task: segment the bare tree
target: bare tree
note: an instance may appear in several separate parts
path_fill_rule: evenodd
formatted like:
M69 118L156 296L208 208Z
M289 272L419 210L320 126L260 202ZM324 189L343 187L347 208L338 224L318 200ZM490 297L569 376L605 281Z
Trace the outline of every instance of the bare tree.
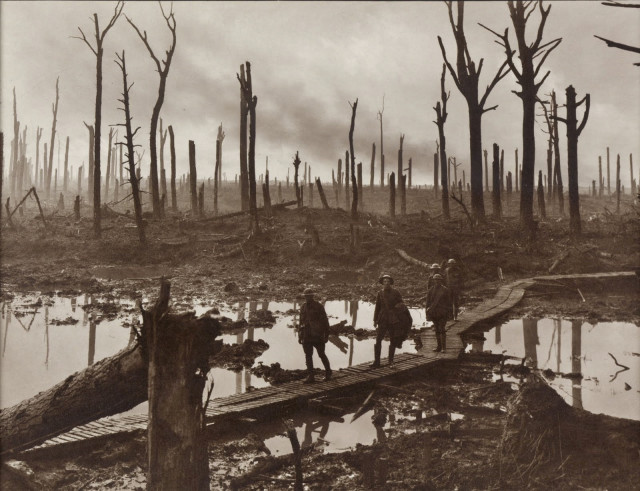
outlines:
M222 128L222 122L218 128L216 143L216 159L214 173L214 215L218 215L218 196L220 184L220 173L222 144L225 134Z
M480 98L478 86L484 60L482 57L477 66L471 58L463 26L464 16L464 1L457 1L457 20L454 21L452 1L446 1L451 25L457 45L456 70L448 61L442 39L438 35L438 39L444 60L455 83L467 102L469 123L471 181L471 202L472 212L476 219L483 219L485 214L484 208L483 189L482 147L481 128L482 117L485 112L496 109L498 105L485 108L485 104L489 95L498 82L508 74L510 70L506 60L500 67L482 96Z
M249 209L249 188L247 162L247 128L248 106L245 96L244 85L246 85L245 65L241 63L240 68L240 145L240 180L241 202L241 210L246 211Z
M578 139L586 124L589 115L590 105L590 96L588 93L580 102L576 102L576 92L572 85L566 88L566 104L567 114L566 118L555 117L556 120L564 122L567 127L567 148L569 196L570 222L570 233L575 236L581 234L581 226L579 204L578 173ZM585 110L582 121L578 124L576 112L578 107L585 102Z
M11 153L12 157L10 163L11 177L10 175L11 185L11 190L10 195L15 196L15 190L18 160L19 132L20 127L20 123L17 118L17 104L16 100L15 87L13 89L13 109L14 119L13 124L14 134L14 138L12 142L12 146Z
M97 13L93 13L93 17L95 40L95 48L89 41L80 27L77 28L82 36L76 37L86 43L96 57L96 88L95 111L95 121L93 137L94 138L93 181L94 227L94 233L97 238L101 236L100 172L101 124L102 90L102 71L103 45L106 35L118 19L122 12L124 6L124 2L119 0L115 6L113 15L105 28L101 32ZM53 147L53 130L52 137L50 155L52 155ZM57 102L55 111L57 111Z
M176 181L176 163L175 144L175 140L174 133L172 125L169 125L168 129L170 138L170 144L171 166L171 176L170 180L171 184L171 193L172 211L177 212L177 204Z
M535 105L537 101L537 92L549 75L549 71L536 83L536 78L550 53L560 44L563 38L557 38L549 42L542 43L544 28L552 6L544 8L541 0L535 2L518 0L507 2L518 45L518 57L521 65L519 70L516 66L514 56L515 52L511 47L508 28L501 34L487 28L500 39L498 43L504 47L508 64L522 89L515 94L521 98L523 107L523 128L521 196L520 207L520 218L522 225L533 235L535 231L535 225L533 219L533 203L535 168ZM534 42L527 42L525 32L527 23L538 6L540 17ZM533 63L538 58L537 66Z
M166 199L167 192L166 173L164 163L164 148L167 136L167 130L163 128L163 121L160 117L159 131L160 143L160 181L161 197L165 197L163 198ZM164 213L164 210L161 211Z
M167 15L159 2L162 15L171 33L172 39L170 47L165 52L167 57L161 61L154 53L148 41L146 31L141 32L129 17L125 16L130 25L133 27L147 49L152 59L155 63L157 71L159 75L159 82L158 95L152 113L150 127L150 180L151 188L153 213L155 218L161 218L161 213L158 178L157 151L157 129L160 112L164 101L166 84L173 55L176 47L176 22L172 7Z
M441 101L438 101L434 109L436 113L436 121L433 122L438 126L439 140L440 175L442 191L441 199L443 215L448 219L450 218L449 202L448 165L446 151L446 140L444 130L444 126L448 114L446 108L450 93L445 90L446 65L444 63L441 78Z
M48 199L50 196L51 181L52 177L54 146L56 131L57 116L59 97L59 76L56 80L56 97L55 102L52 106L53 119L52 126L49 150L49 165L46 174L46 195Z
M125 52L123 49L122 56L116 54L117 58L116 63L121 69L123 76L123 98L118 100L123 104L123 110L125 114L125 123L118 126L125 126L125 143L118 143L121 145L126 145L127 152L126 156L129 172L129 180L132 190L134 205L134 209L139 239L141 244L146 243L146 239L142 214L142 208L140 198L139 185L134 156L134 138L140 127L132 131L129 93L133 83L130 86L127 81Z
M349 134L350 155L351 161L350 165L351 169L352 198L351 209L351 217L354 221L358 219L358 185L355 170L355 158L353 141L353 137L358 100L357 98L354 103L350 105L352 109L352 113Z
M256 129L256 107L258 98L252 93L252 83L251 66L249 62L245 62L246 72L246 80L243 80L237 73L237 77L241 87L244 92L247 103L249 116L249 139L248 162L250 209L252 223L251 227L252 233L259 233L259 227L257 209L255 165L255 151Z
M382 108L377 114L377 118L380 122L380 151L381 155L380 174L380 184L381 188L384 187L385 173L385 166L383 142L383 123L384 101L384 94L383 96L382 104Z
M595 35L593 36L607 43L607 47L611 47L626 51L629 51L635 53L640 53L640 47L632 46L625 44L617 42ZM640 3L633 3L613 1L606 2L600 2L605 6L628 8L640 8ZM637 66L640 66L640 63L633 63Z

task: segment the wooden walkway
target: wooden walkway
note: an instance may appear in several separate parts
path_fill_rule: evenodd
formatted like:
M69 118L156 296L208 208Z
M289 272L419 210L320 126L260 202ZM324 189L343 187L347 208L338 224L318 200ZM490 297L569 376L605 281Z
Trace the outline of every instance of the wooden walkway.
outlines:
M206 412L208 423L280 413L284 410L306 406L308 401L318 397L374 385L381 380L418 369L442 360L458 358L464 347L460 335L480 321L485 321L505 312L517 304L524 296L525 290L537 282L556 281L631 279L636 276L633 272L578 275L542 276L529 279L520 280L501 286L494 297L483 302L473 309L461 313L457 320L448 322L447 350L441 353L432 352L436 342L434 333L429 329L421 334L423 346L416 354L406 353L398 355L393 366L388 366L384 358L380 368L375 369L369 368L369 362L335 371L331 381L308 384L296 381L221 398L212 399ZM135 415L107 417L78 427L49 440L34 448L40 448L81 441L93 438L147 428L147 414Z

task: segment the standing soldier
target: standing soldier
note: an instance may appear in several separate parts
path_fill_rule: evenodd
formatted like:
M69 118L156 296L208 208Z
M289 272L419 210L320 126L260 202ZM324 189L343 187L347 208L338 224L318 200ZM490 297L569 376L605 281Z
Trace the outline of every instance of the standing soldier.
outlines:
M461 291L463 287L463 278L462 271L455 259L449 259L447 262L447 266L445 271L446 279L446 287L450 290L453 315L453 319L457 321L457 316L459 308Z
M452 312L450 291L443 283L443 277L439 274L434 274L433 279L434 285L428 290L426 305L426 317L433 322L437 341L437 346L433 351L438 352L446 350L446 332L445 328L447 320Z
M401 305L403 301L400 293L391 286L394 282L393 278L387 274L383 274L377 281L383 285L383 289L377 293L373 322L374 325L377 329L376 341L374 347L374 362L370 366L374 368L380 367L381 347L383 338L388 334L390 338L388 361L389 365L393 364L394 357L399 328L400 320L397 314L397 310Z
M434 263L429 267L430 273L427 282L427 291L434 285L433 276L436 274L441 274L441 268L439 264L438 263Z
M304 289L305 302L301 307L300 313L299 332L299 341L303 346L306 360L306 364L308 375L303 383L315 383L313 363L313 350L315 348L325 368L325 375L324 380L327 381L331 379L332 372L329 361L325 353L325 344L327 343L329 335L329 322L324 306L314 299L314 291L310 288Z

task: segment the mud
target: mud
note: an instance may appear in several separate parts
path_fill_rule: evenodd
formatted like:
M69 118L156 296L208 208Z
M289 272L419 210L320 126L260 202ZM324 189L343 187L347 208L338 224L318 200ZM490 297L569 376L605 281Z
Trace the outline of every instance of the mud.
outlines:
M514 209L502 222L491 221L472 229L456 205L450 222L438 216L437 203L420 195L408 204L418 212L394 220L364 211L359 221L360 245L354 251L350 246L350 220L345 210L280 209L272 219L263 221L261 235L248 237L248 219L239 217L218 222L196 222L179 213L162 222L148 219L148 246L140 247L126 217L105 218L103 239L94 239L90 218L51 217L52 229L45 231L27 210L23 218L13 218L19 228L2 231L2 296L9 299L14 292L83 293L132 301L155 299L160 275L170 278L174 309L186 309L198 298L207 298L209 304L266 300L290 301L299 297L305 286L313 286L324 300L374 300L380 273L391 273L408 306L420 307L424 301L427 271L401 260L397 248L428 264L456 257L465 270L464 308L471 308L490 296L505 282L539 275L564 274L640 269L640 223L635 203L623 203L623 215L608 214L599 200L582 196L583 235L578 239L568 238L568 218L556 214L539 223L537 238L533 243L519 227ZM639 480L638 423L588 413L566 406L556 394L542 391L536 378L532 391L501 380L499 359L465 355L460 363L446 363L377 388L373 410L377 421L387 421L376 442L336 454L325 454L320 440L304 448L303 475L309 489L371 489L363 470L373 461L377 470L387 468L386 476L375 475L381 489L594 488L633 489ZM138 432L48 451L26 452L3 464L2 489L145 489L145 433ZM268 455L264 441L285 430L242 420L223 429L212 427L209 448L211 488L284 489L293 487L292 457ZM528 291L524 300L502 318L557 316L597 321L622 320L640 324L637 288L595 285L565 285ZM339 416L358 410L368 393L323 403L308 411ZM258 366L251 369L276 383L303 376L274 366ZM228 351L227 366L247 366L261 347ZM251 322L262 327L274 324L274 313L260 313L261 318L223 322L226 333ZM532 378L527 366L506 364L501 377L516 380ZM532 410L550 424L556 419L559 432L546 432L548 427L522 426ZM91 313L109 319L113 314L110 302L90 305ZM543 450L527 455L506 451L534 441ZM345 323L333 327L335 334L365 335ZM321 242L314 248L308 235L309 223L318 230Z

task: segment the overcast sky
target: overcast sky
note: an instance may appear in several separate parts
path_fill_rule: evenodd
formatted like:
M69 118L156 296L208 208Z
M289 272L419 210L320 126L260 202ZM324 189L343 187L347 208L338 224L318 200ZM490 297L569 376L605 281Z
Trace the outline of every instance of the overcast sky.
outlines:
M405 135L404 156L413 158L414 183L432 183L433 156L437 134L433 107L439 98L442 58L436 36L442 35L451 60L455 58L453 37L444 2L177 2L173 7L177 24L177 46L169 75L162 115L165 125L174 125L179 174L188 171L188 139L196 141L198 176L212 177L217 127L221 122L226 135L223 145L223 171L231 180L238 171L239 87L236 75L242 62L251 61L254 94L258 96L256 162L257 173L263 172L267 155L271 176L284 177L297 151L323 181L331 179L331 170L347 149L351 109L348 103L359 99L355 129L355 162L363 162L364 179L368 183L372 143L380 147L379 121L375 118L384 98L384 141L387 170L395 170L400 133ZM88 133L82 121L93 124L95 93L95 55L77 38L79 25L91 40L93 31L92 14L97 12L102 26L110 19L116 2L1 2L1 122L7 144L5 163L9 158L8 144L12 137L12 88L16 89L19 121L28 127L28 153L35 159L35 128L44 127L41 145L50 138L56 77L61 78L57 131L64 151L64 138L71 138L70 161L74 168L88 160ZM606 7L597 2L553 2L543 39L564 38L545 63L551 73L540 91L541 97L555 89L562 104L566 87L572 83L580 98L591 93L591 112L579 144L581 186L597 178L598 155L605 159L607 145L611 148L613 170L617 152L622 156L622 182L629 185L629 153L634 153L636 178L640 167L640 67L640 56L607 47L594 34L632 45L640 45L640 10ZM148 175L148 129L159 80L149 53L123 16L104 40L103 149L106 160L108 125L123 122L118 100L122 89L122 76L114 61L116 53L126 49L134 124L142 127L137 140L145 150L142 175ZM511 92L519 87L510 73L493 91L486 106L500 105L483 116L483 147L489 149L494 141L504 148L507 170L514 170L514 149L521 146L521 100ZM503 49L478 22L502 32L510 23L506 2L466 2L465 27L473 59L485 58L481 86L485 88L504 59ZM456 157L468 174L469 153L466 102L447 76L451 96L446 130L448 154ZM147 34L156 55L163 56L171 37L157 2L129 2L123 11ZM546 173L546 137L540 117L536 134L536 168ZM562 165L566 183L566 131L561 127ZM537 25L539 14L530 19Z

